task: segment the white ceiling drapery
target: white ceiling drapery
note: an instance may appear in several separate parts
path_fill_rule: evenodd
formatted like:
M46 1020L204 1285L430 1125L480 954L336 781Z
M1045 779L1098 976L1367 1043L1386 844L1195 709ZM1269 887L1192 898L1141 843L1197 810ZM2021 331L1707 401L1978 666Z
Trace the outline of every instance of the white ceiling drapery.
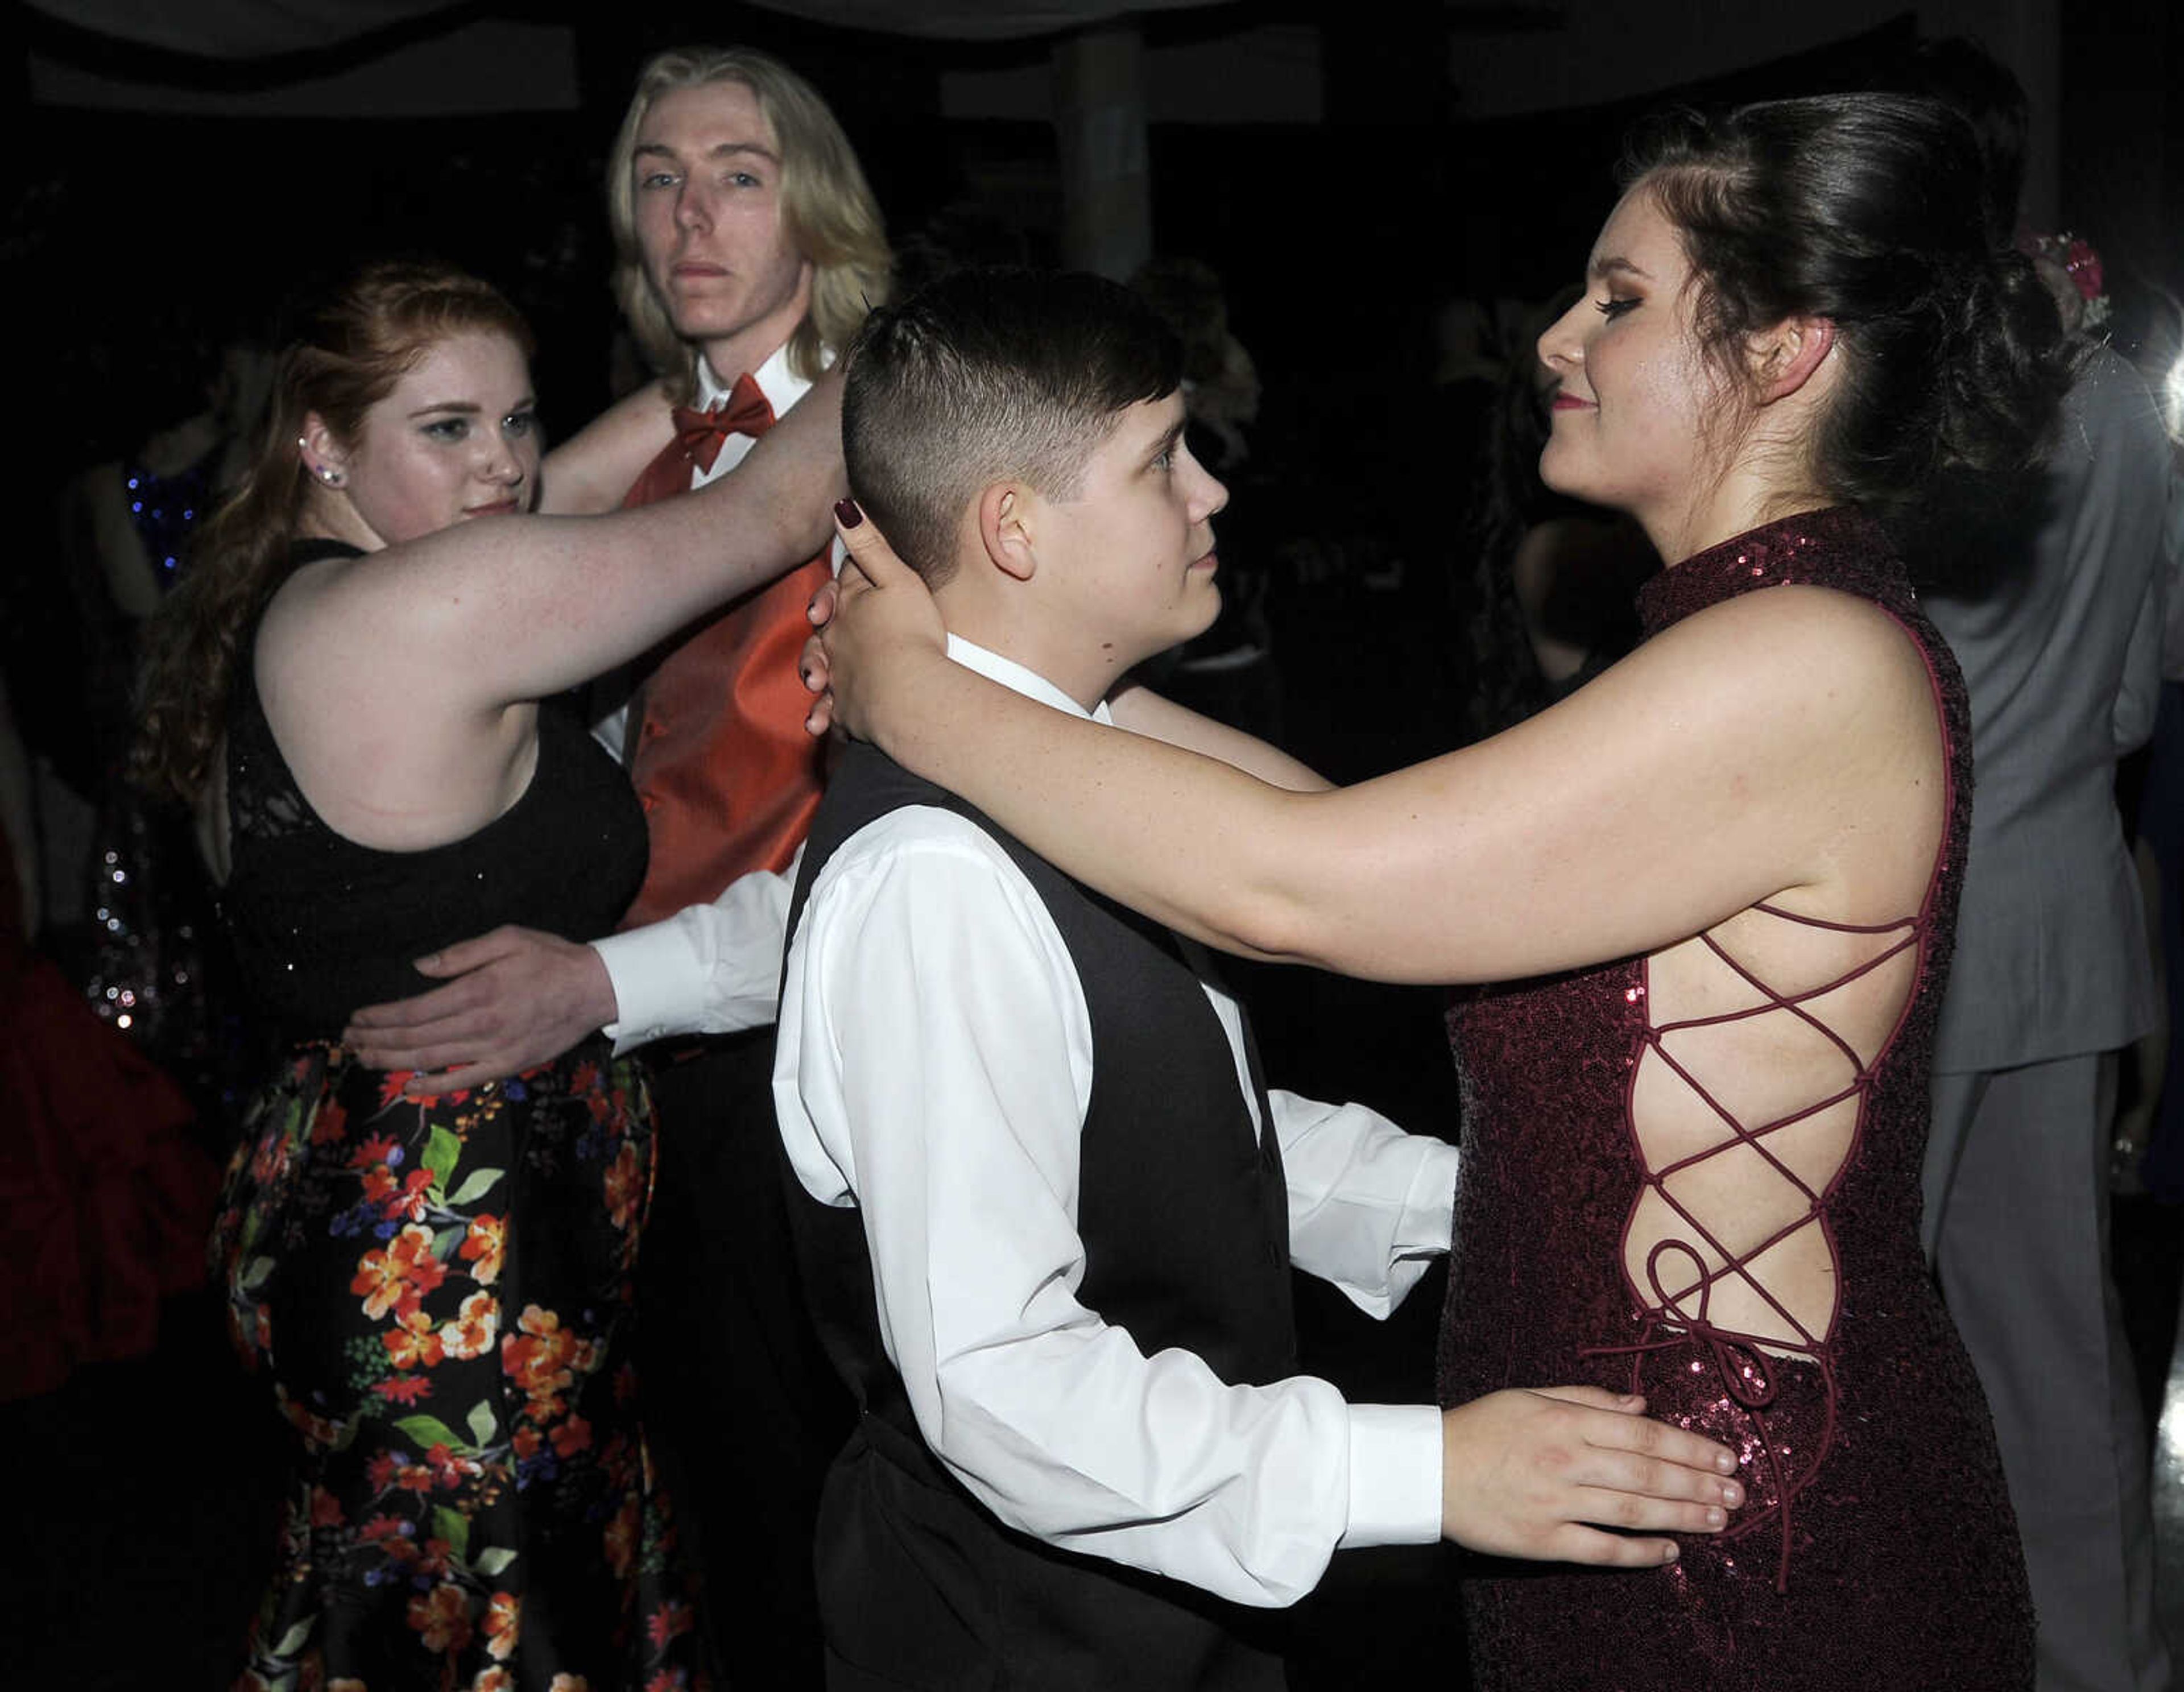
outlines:
M216 58L251 58L320 49L450 8L454 0L28 0L31 7L71 25L145 47ZM1048 35L1135 14L1204 6L1213 0L1141 0L1123 6L1112 0L754 0L766 8L813 21L894 34L967 40L997 40Z

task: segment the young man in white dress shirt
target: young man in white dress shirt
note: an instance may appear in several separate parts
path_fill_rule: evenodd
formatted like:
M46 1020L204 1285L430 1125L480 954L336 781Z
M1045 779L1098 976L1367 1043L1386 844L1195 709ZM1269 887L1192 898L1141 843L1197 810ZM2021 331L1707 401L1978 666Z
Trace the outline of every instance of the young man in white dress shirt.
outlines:
M1498 1553L1533 1556L1566 1522L1612 1521L1642 1534L1596 1539L1598 1560L1658 1565L1670 1547L1658 1530L1719 1528L1736 1497L1719 1449L1592 1389L1504 1394L1456 1410L1348 1404L1330 1383L1296 1374L1288 1278L1292 1261L1384 1316L1448 1244L1457 1154L1354 1105L1326 1106L1264 1088L1246 1022L1194 947L1072 883L958 800L857 744L838 765L813 827L793 902L774 1083L806 1288L830 1355L864 1412L828 1477L816 1550L830 1686L1278 1687L1284 1673L1256 1622L1313 1588L1338 1547L1457 1539ZM1211 521L1227 496L1184 446L1178 348L1142 303L1097 277L966 272L873 316L849 359L844 427L852 489L936 593L956 660L1036 699L1195 745L1289 786L1322 785L1283 754L1128 688L1133 665L1205 628L1219 607Z

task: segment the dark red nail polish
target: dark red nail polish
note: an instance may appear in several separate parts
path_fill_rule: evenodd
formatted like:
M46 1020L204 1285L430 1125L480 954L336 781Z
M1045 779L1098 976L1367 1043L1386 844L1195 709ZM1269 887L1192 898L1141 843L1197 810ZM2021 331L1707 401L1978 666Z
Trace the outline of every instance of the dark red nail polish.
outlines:
M850 529L859 526L863 521L863 515L857 503L852 498L845 498L835 503L833 511L838 523L844 529Z

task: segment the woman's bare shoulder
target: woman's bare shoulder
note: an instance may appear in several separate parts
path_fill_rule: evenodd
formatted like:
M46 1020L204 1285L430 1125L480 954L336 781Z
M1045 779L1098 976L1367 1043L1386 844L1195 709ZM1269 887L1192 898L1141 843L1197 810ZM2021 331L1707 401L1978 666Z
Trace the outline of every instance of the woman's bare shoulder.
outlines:
M353 577L364 558L343 555L317 559L298 566L281 582L269 598L254 636L256 663L260 669L276 668L298 656L307 660L320 655L316 649L337 636L345 620L338 587ZM351 633L362 633L352 624Z
M1640 649L1658 663L1718 678L1736 693L1759 692L1808 710L1838 705L1848 710L1881 703L1902 704L1905 694L1923 701L1929 689L1925 654L1907 626L1883 606L1858 594L1814 584L1789 583L1736 596L1686 616Z

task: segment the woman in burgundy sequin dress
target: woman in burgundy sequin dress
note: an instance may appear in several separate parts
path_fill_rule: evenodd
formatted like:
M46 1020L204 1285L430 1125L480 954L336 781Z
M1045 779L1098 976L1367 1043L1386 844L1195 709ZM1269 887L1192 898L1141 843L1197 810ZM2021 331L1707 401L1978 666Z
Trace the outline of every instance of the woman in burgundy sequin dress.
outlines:
M1216 945L1390 981L1507 982L1465 997L1451 1021L1465 1078L1464 1164L1440 1376L1443 1403L1563 1380L1644 1394L1651 1412L1736 1448L1748 1499L1724 1532L1642 1572L1475 1562L1464 1583L1477 1683L1490 1689L2029 1687L2032 1620L2007 1497L1980 1388L1922 1267L1916 1232L1930 1031L1948 963L1970 800L1967 707L1955 664L1920 612L1883 523L1925 508L1933 487L2030 470L2069 377L2054 320L2028 267L1985 242L1977 143L1955 117L1923 103L1864 96L1782 103L1657 125L1634 147L1627 190L1591 255L1587 292L1539 343L1559 387L1542 475L1559 491L1630 512L1671 565L1641 594L1646 640L1632 656L1543 715L1480 746L1334 794L1290 795L1130 737L1020 709L932 654L931 614L863 529L850 536L878 588L851 594L827 641L838 715L1097 888ZM1585 1526L1501 1544L1449 1517L1450 1536L1510 1558L1568 1558L1588 1545ZM1468 1483L1452 1438L1449 1496Z

